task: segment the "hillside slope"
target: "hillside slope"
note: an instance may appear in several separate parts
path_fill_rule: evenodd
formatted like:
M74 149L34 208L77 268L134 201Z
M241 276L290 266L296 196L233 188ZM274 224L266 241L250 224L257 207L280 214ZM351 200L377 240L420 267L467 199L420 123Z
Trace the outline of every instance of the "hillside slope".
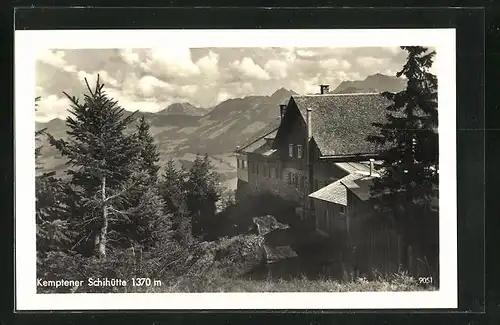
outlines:
M245 143L272 122L279 118L279 105L296 93L282 88L270 96L253 96L227 100L214 107L210 112L202 116L188 115L184 112L180 113L167 112L153 113L136 113L136 117L145 116L151 126L151 132L157 144L162 164L169 159L173 159L188 167L195 157L197 153L210 155L214 164L222 175L222 180L224 181L234 176L236 168L233 153L237 146ZM53 147L52 149L45 138L41 144L43 145L41 162L45 171L59 170L63 169L65 161ZM58 138L67 138L65 121L55 119L47 123L37 123L36 129L47 128L47 132Z

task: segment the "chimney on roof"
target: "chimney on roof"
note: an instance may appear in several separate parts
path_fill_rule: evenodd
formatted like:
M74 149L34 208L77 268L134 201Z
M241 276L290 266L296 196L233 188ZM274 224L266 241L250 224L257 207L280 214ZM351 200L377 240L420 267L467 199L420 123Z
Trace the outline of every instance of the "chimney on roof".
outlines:
M280 106L280 117L282 120L284 116L286 112L286 110L287 104L282 104L278 105Z
M320 85L320 94L327 94L329 91L329 85Z
M369 175L372 176L374 172L374 160L373 158L369 160L370 162L370 171Z

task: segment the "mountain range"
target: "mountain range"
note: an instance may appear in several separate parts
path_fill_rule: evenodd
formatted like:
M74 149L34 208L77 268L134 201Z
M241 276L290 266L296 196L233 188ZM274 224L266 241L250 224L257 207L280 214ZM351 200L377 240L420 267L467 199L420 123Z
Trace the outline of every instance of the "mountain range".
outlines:
M252 96L229 99L211 108L200 108L188 103L175 103L156 113L137 112L137 117L145 116L151 126L151 132L157 144L162 163L169 159L173 159L178 163L189 167L197 153L203 154L207 153L224 181L235 179L236 165L233 153L237 146L244 144L254 137L271 123L275 123L279 118L279 105L298 93L281 87L270 96ZM404 88L405 82L393 77L378 74L361 81L344 81L331 93L398 91ZM58 152L47 143L47 139L42 138L41 160L44 171L57 171L63 169L65 160L59 156ZM46 123L36 123L36 129L46 128L47 132L58 138L67 138L65 121L57 118Z
M406 87L406 80L402 78L395 77L377 73L378 74L371 75L367 77L363 80L347 81L342 82L332 91L329 93L335 93L339 94L344 93L358 93L362 92L366 93L371 92L398 92L402 90Z

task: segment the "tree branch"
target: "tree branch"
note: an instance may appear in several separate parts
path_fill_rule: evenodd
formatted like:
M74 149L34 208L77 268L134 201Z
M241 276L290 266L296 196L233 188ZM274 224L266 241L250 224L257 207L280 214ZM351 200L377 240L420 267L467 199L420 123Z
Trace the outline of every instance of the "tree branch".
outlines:
M129 191L132 187L136 186L139 182L135 182L120 192L106 198L104 202L107 202L124 194Z

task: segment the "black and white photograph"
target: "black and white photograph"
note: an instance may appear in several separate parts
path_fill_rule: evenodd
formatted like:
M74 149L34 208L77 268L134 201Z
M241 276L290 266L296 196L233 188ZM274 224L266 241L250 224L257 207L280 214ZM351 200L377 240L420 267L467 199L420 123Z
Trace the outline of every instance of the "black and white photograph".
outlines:
M16 76L16 84L24 87L16 90L16 193L29 199L16 201L16 262L18 290L28 293L44 308L57 301L79 309L137 308L140 300L158 309L265 308L377 308L419 306L427 308L456 305L456 241L455 172L454 30L430 30L366 30L366 34L341 30L275 31L262 38L264 31L213 31L176 31L156 31L148 39L143 31L116 31L104 41L92 43L91 31L73 31L89 37L56 35L57 31L25 31L16 47L16 58L29 61ZM134 300L130 294L148 294Z

